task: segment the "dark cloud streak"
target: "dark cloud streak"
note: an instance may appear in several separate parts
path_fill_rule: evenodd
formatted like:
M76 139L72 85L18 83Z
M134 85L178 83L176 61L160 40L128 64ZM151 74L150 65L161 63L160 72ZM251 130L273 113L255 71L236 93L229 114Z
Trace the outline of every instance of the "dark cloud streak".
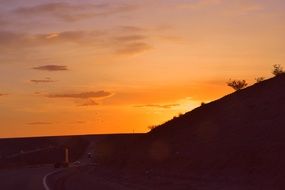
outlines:
M147 30L144 28L139 27L135 26L119 26L119 29L123 31L124 32L143 32Z
M170 109L174 107L179 106L179 104L167 104L163 105L155 104L147 104L145 105L139 105L134 107L138 107L140 108L147 107L160 108L163 109Z
M122 55L133 55L144 52L148 50L153 49L151 48L153 47L148 44L144 42L133 42L135 43L130 43L126 44L121 47L119 47L116 51L117 54Z
M112 30L104 31L95 30L91 31L68 31L49 33L31 34L18 32L6 31L0 31L0 49L6 52L4 55L14 53L24 52L28 48L36 48L52 46L57 45L77 45L81 47L89 47L101 49L108 49L112 52L122 55L131 55L140 53L144 52L153 48L151 44L149 44L148 40L149 36L136 32L131 31L127 32L123 32L117 29L117 31L110 31ZM54 71L58 69L53 66L55 65L50 65L47 67L36 67L33 69ZM59 70L68 70L64 68ZM18 51L14 51L15 48Z
M49 3L32 6L19 7L13 11L16 15L29 17L48 16L56 18L64 21L71 22L80 20L85 19L99 17L128 12L132 11L137 9L138 7L130 4L114 3L89 4L78 4L80 3L75 4L64 2L56 2L54 3Z
M128 35L124 36L116 37L115 40L122 43L126 42L130 42L142 40L146 39L147 37L143 35Z
M82 107L89 106L96 106L100 104L91 99L87 99L86 101L85 99L85 102L77 106L84 106Z
M105 91L101 90L103 91L92 92L94 91L87 92L77 93L71 93L57 94L53 94L47 95L47 97L52 98L70 98L81 99L98 98L105 98L110 96L113 94L110 92Z
M29 122L31 123L27 123L27 125L50 125L54 123L49 122Z
M33 67L34 70L49 71L66 71L68 70L67 66L59 65L45 65L43 66Z
M45 79L38 79L30 80L30 82L38 84L39 83L51 83L56 82L56 81L49 79L51 78L47 78Z

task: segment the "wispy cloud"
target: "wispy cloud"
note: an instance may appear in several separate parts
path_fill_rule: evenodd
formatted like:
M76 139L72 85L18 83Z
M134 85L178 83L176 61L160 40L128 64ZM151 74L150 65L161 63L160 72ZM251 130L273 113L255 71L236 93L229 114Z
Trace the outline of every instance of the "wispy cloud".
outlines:
M99 98L103 98L111 96L113 94L110 92L105 91L101 90L103 91L98 91L94 92L92 91L88 92L74 93L55 94L46 95L48 96L46 97L53 98L69 98L82 99Z
M0 96L4 96L8 94L6 94L0 93Z
M0 26L4 26L8 24L9 23L4 20L0 19ZM1 16L1 15L0 14L0 16Z
M39 41L40 42L47 42L51 43L60 42L72 42L80 44L80 43L84 43L89 41L93 42L92 44L103 38L100 38L106 34L107 33L103 31L99 31L95 30L89 31L76 30L74 31L66 31L60 32L48 33L40 34L32 36L33 38L34 39Z
M31 122L26 124L29 125L49 125L54 124L50 122L46 122L38 121L36 122Z
M30 82L38 84L39 83L48 83L57 82L53 80L50 78L46 78L44 79L36 79L30 80Z
M44 66L33 67L33 69L37 70L46 71L64 71L68 70L67 66L59 65L42 65Z
M241 15L250 13L263 10L265 8L262 4L262 2L245 0L225 1L227 0L193 0L195 1L188 2L178 3L178 7L181 8L185 8L195 10L199 10L204 9L209 7L218 6L221 8L223 8L222 12L225 12L229 14Z
M197 0L193 1L180 3L178 5L179 8L185 8L196 9L200 9L215 5L217 5L223 2L223 0Z
M142 32L146 31L146 29L141 27L126 25L127 26L119 26L119 30L123 31L124 32Z
M113 93L106 91L102 90L100 91L94 91L75 93L63 93L51 94L45 95L46 97L51 98L67 98L74 99L75 102L77 106L82 107L92 106L96 106L100 104L97 102L103 99L107 98L113 95Z
M87 122L85 121L74 121L76 122L71 122L71 124L85 124Z
M123 47L119 47L116 51L117 54L122 55L133 55L144 52L153 48L152 46L144 42L136 42L132 43L128 43L124 45L121 46Z
M48 33L31 34L27 33L10 31L0 30L0 48L3 47L3 48L8 47L19 48L36 47L40 46L53 45L65 43L68 43L81 44L79 45L86 44L87 41L89 45L91 44L93 45L97 43L100 43L105 40L101 38L103 34L104 36L104 31L68 31Z
M232 14L240 16L241 15L246 15L252 13L258 12L264 10L265 7L260 2L250 1L243 0L239 0L239 1L232 4L232 8L226 12L229 14Z
M63 2L58 2L54 3L50 3L42 4L34 6L27 6L18 8L12 12L21 16L30 17L47 16L56 18L65 21L74 21L91 18L98 17L107 16L115 14L123 13L132 11L137 9L138 7L130 4L116 3L89 4L77 3L78 4Z
M25 35L22 33L20 33L9 31L0 30L0 46L5 46L9 45L20 44L24 41Z
M143 40L147 38L145 35L142 35L137 34L133 35L128 35L117 37L116 36L115 40L121 43L123 43L137 41Z
M144 52L153 48L151 44L150 45L148 41L148 37L145 33L131 31L127 32L120 31L117 27L116 30L112 31L101 31L97 30L87 31L68 31L48 33L33 34L21 33L22 32L2 31L0 29L0 49L2 48L6 51L10 49L17 48L18 53L25 49L30 48L34 48L50 46L59 45L68 45L72 44L80 46L80 48L87 47L87 48L91 47L101 49L106 49L117 54L131 55L140 53ZM53 69L57 70L57 66L51 65L43 67L35 67L34 69L55 71ZM68 70L64 68L60 70Z
M146 107L160 108L163 109L170 109L174 107L179 106L179 104L162 104L164 105L156 104L148 104L144 105L138 105L134 107L143 107L141 108Z
M85 99L87 100L83 100L85 101L81 104L77 106L85 106L83 107L88 106L95 106L100 104L91 99Z

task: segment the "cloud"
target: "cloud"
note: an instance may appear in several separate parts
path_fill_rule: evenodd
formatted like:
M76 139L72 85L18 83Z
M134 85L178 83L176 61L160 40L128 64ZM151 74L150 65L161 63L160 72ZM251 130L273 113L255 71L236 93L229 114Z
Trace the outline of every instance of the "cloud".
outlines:
M106 32L93 30L94 31L83 31L80 30L76 31L65 31L61 32L47 33L35 35L32 38L41 42L71 42L78 43L85 42L83 43L90 41L88 42L96 41L102 39L99 37L104 36L105 33L106 35Z
M156 104L149 104L145 105L139 105L134 107L143 107L141 108L146 107L160 108L163 109L170 109L174 107L179 106L179 104L166 104L162 105Z
M121 46L123 47L119 47L116 51L117 54L124 55L133 55L144 52L148 50L153 49L151 48L153 47L148 44L144 42L134 42L132 43L128 43L124 45Z
M145 42L145 39L147 39L147 36L139 34L130 34L132 35L127 35L115 37L114 40L115 43L114 44L116 49L116 53L120 55L133 55L141 53L146 51L152 49L152 46Z
M80 106L93 106L100 105L98 103L91 99L88 99L83 101L85 102L79 105Z
M48 83L57 82L53 80L49 79L51 78L46 78L44 79L36 79L30 80L30 82L38 84L39 83Z
M81 48L95 48L107 50L116 54L131 55L140 53L144 52L153 48L148 41L149 36L137 31L133 27L129 26L128 28L133 28L128 31L123 31L117 27L112 30L98 30L84 31L78 30L47 33L31 34L19 32L7 31L0 31L0 48L6 53L3 55L11 55L8 57L24 57L27 53L31 53L30 48L37 48L60 45L68 45L69 48L71 44L72 45L76 45ZM57 70L56 66L51 65L44 67L36 67L33 69L54 71ZM17 56L11 56L15 54L21 54ZM68 70L63 68L62 70Z
M261 3L257 1L239 0L232 1L220 0L198 0L189 2L185 3L182 3L178 4L178 7L181 8L185 8L195 10L199 10L214 6L218 6L222 8L222 7L226 9L226 13L230 14L241 15L247 14L253 12L260 11L264 9L264 7Z
M240 0L237 2L233 3L232 7L229 11L228 9L228 14L241 15L247 15L247 14L256 12L264 10L264 6L260 3L250 1Z
M24 40L25 35L21 33L12 32L10 31L6 31L0 30L0 44L1 42L0 46L4 46L17 44L21 44Z
M74 124L85 124L87 122L85 121L77 121L73 122L70 123Z
M82 45L97 45L101 44L106 41L106 38L102 38L106 33L107 32L99 31L68 31L48 33L31 34L19 32L0 30L0 49L1 47L5 48L10 47L19 49L20 48L26 49L28 47L36 47L43 46L60 44L67 43L72 43Z
M8 24L8 22L4 20L0 19L0 26L4 26ZM0 16L1 18L1 14Z
M3 96L8 95L6 94L0 93L0 97Z
M142 35L134 34L136 35L129 35L117 37L116 36L115 40L121 43L130 42L143 40L147 38L146 36Z
M53 123L50 122L29 122L31 123L27 123L27 125L49 125Z
M28 17L32 17L45 16L53 17L61 20L70 22L72 21L76 21L84 19L107 16L115 14L129 12L137 9L138 7L130 4L116 3L107 3L95 4L79 3L75 4L64 2L56 2L52 3L41 4L33 6L27 6L18 8L13 11L17 15Z
M182 3L178 4L179 9L180 8L195 9L202 9L210 6L217 5L223 2L223 0L197 0L195 1L188 2L186 3Z
M64 71L68 70L67 66L57 65L45 65L43 66L34 67L32 68L36 70L49 71Z
M65 46L64 50L69 50L69 48L80 48L80 50L87 48L90 52L90 48L98 50L102 50L108 54L112 53L118 55L132 55L141 53L153 49L153 46L148 42L149 36L144 33L131 30L129 31L122 31L120 28L116 27L112 30L92 30L84 31L78 30L47 33L40 33L36 34L19 32L7 31L0 30L0 50L5 53L0 55L0 60L8 62L7 61L11 62L12 58L19 59L19 57L29 59L48 54L45 50L39 52L39 48L53 48L57 46ZM66 68L62 68L52 65L37 67L33 69L42 70L54 71L61 70L69 70ZM82 53L82 51L78 51L78 53ZM13 61L18 62L18 59Z
M92 92L94 91L87 92L77 93L71 93L57 94L53 94L47 95L47 97L52 98L69 98L82 99L99 98L105 98L110 96L113 94L110 92L105 91L101 90L103 91Z
M144 32L146 29L140 27L134 26L119 26L119 30L120 30L124 32Z

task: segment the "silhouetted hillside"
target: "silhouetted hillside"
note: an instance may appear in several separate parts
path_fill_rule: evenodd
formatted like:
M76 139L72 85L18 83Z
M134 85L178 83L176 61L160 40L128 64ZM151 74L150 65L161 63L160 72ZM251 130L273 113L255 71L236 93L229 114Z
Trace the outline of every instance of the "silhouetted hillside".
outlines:
M282 111L284 111L285 95L285 74L256 84L243 90L238 91L213 102L204 105L179 117L167 122L151 131L151 134L166 134L174 129L176 133L181 129L191 125L191 126L201 124L205 125L205 122L212 124L224 125L235 125L230 128L236 128L239 124L246 125L261 124L260 121L264 125L269 121L273 122L275 121L282 122L285 120L277 116L282 116Z
M254 85L226 96L220 99L197 108L154 129L145 136L130 140L126 142L112 144L119 153L110 156L109 159L105 157L102 163L132 170L152 171L154 175L170 175L188 178L191 176L202 177L206 186L212 187L221 180L225 187L238 187L244 189L278 189L283 183L283 179L285 174L285 84L285 74ZM205 180L209 180L206 184Z

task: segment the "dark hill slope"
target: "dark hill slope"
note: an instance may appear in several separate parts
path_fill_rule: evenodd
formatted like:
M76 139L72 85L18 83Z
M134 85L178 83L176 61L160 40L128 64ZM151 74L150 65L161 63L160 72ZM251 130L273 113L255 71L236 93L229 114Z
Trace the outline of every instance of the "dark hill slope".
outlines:
M164 175L200 176L207 176L214 181L222 178L228 185L222 187L235 187L234 184L239 183L236 187L247 189L251 185L256 189L262 189L261 186L272 189L280 189L276 187L281 185L285 176L285 75L280 76L270 79L224 97L220 99L200 107L179 117L169 121L153 130L148 134L133 141L123 148L117 143L117 147L119 158L113 155L109 161L105 157L105 162L111 164L127 165L129 169L149 169Z
M226 127L226 130L239 130L244 129L249 132L256 127L263 132L265 126L279 125L278 124L284 123L285 97L285 75L281 75L281 76L270 79L254 85L245 89L226 96L220 99L200 107L179 117L167 122L153 130L150 134L165 135L174 132L175 134L179 133L186 128L191 131L198 125L205 125L205 123L212 125L219 125L214 128L221 128ZM257 131L253 131L255 135L260 132ZM247 128L246 126L252 126L251 128Z
M279 167L285 168L285 74L255 85L198 108L180 117L166 123L152 131L149 135L149 139L163 139L168 142L174 151L183 158L185 158L194 163L192 167L189 161L189 167L207 168L211 169L216 167L246 172L252 171L256 167L262 169L259 167L268 167L272 169L273 164L280 163Z

